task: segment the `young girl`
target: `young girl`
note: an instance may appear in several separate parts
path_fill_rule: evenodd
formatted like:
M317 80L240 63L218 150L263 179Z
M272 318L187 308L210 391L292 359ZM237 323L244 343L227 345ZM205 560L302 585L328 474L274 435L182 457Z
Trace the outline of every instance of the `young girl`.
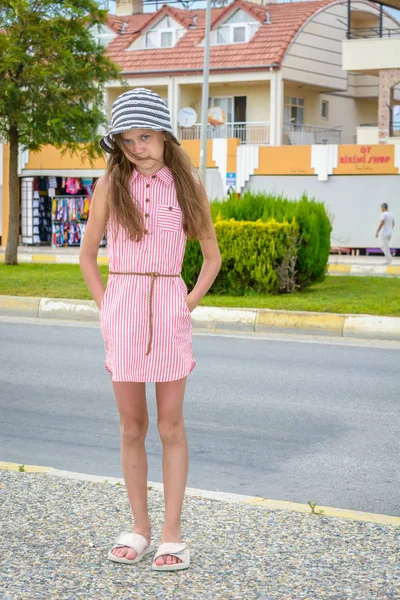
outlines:
M106 350L106 368L110 372L121 425L121 458L124 477L134 521L133 532L121 534L107 556L112 561L129 564L137 563L153 549L147 497L147 460L145 446L148 418L145 391L145 382L156 382L156 397L158 413L158 427L163 449L163 478L165 502L165 516L160 545L154 557L152 569L165 571L185 569L190 565L189 550L181 539L181 513L188 472L188 451L183 412L186 378L195 366L192 351L191 312L210 288L220 270L221 260L204 188L194 175L190 160L173 134L168 109L159 95L147 89L138 88L119 95L112 107L112 129L99 143L110 154L106 174L97 183L92 201L90 215L80 254L81 269L89 290L100 310L100 326ZM197 283L189 295L180 275L187 237L199 239L204 260ZM106 291L103 286L97 263L98 248L106 226L108 234L109 277Z

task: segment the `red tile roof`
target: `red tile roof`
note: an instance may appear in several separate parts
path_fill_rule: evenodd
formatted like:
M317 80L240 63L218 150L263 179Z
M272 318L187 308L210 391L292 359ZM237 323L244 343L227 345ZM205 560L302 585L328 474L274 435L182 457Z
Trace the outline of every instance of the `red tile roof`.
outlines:
M126 32L117 36L107 47L110 58L120 66L123 74L135 75L144 73L158 75L162 73L197 72L202 71L204 50L200 44L204 36L205 10L183 10L164 5L156 13L147 13L124 17L109 16L108 26L115 31L120 30L123 22L127 22ZM332 0L316 0L312 1L262 5L244 0L236 0L224 8L212 9L212 28L235 10L241 8L260 21L261 25L248 43L212 46L210 52L210 70L215 71L227 72L238 69L249 70L265 69L271 65L278 66L295 35L310 17L320 9L332 3ZM187 30L173 48L134 50L126 50L143 32L164 15L169 15L177 21ZM197 15L196 29L187 28ZM268 12L271 24L263 24Z

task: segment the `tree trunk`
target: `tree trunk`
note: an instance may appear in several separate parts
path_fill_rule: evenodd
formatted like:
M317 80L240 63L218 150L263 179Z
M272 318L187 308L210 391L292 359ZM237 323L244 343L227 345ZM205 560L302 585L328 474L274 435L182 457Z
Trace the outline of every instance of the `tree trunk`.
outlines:
M5 263L9 265L14 265L18 264L18 252L19 230L20 213L19 198L18 158L18 130L16 125L12 125L9 132L10 152L9 175L9 203L10 207L9 214L9 223L8 234L5 257Z

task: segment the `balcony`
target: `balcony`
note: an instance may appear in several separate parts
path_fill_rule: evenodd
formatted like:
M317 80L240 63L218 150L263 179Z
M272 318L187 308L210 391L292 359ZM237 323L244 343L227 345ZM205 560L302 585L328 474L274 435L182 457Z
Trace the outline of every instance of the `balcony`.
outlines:
M285 123L283 131L283 144L288 145L302 145L325 144L340 144L342 133L340 128L326 128L307 124Z
M377 27L362 28L352 27L348 33L348 39L365 39L388 38L400 38L400 28L393 28L381 27L377 26Z
M219 139L236 138L240 139L241 144L269 145L270 141L270 122L229 122L215 127L208 124L207 133L207 139ZM182 140L197 140L201 138L201 124L196 124L191 127L179 127L179 138Z
M240 140L241 144L253 145L269 145L270 141L270 122L234 122L215 127L209 125L207 131L207 139L217 139L236 138ZM305 124L285 124L283 130L283 145L290 145L331 144L340 144L342 133L340 128L327 128ZM179 127L179 138L182 140L197 140L201 138L201 124L196 124L191 127Z
M393 35L385 37L380 37L375 35L375 30L370 30L370 36L367 35L367 30L359 30L359 37L353 37L342 42L342 65L344 70L355 72L363 72L375 75L382 69L393 69L400 68L400 29L389 31L391 32L398 31L397 35Z

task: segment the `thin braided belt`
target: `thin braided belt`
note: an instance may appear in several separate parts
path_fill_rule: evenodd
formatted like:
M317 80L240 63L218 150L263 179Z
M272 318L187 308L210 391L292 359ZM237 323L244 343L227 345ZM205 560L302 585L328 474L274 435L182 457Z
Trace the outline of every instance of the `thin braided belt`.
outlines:
M156 279L160 277L167 278L173 278L180 277L180 274L161 274L157 272L120 272L110 271L109 274L112 275L127 275L148 276L152 278L151 282L149 298L149 334L146 355L147 356L150 354L152 346L153 336L153 304L154 286Z

